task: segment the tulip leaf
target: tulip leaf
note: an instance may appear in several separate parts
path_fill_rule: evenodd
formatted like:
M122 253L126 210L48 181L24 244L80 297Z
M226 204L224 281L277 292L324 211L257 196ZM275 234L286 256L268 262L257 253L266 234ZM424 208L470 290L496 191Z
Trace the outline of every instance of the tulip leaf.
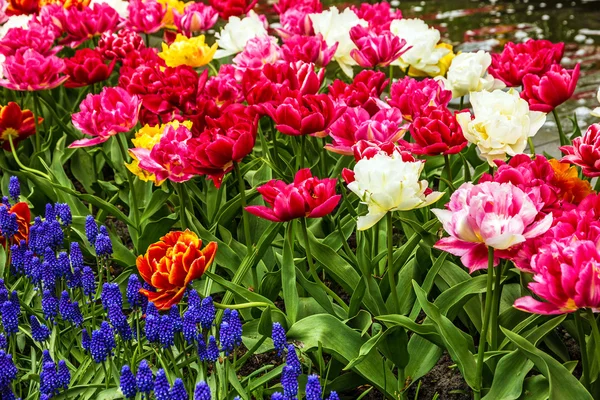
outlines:
M288 223L285 235L283 253L283 257L281 265L281 272L283 299L284 301L286 312L292 324L297 321L298 313L299 296L296 284L296 268L294 262L293 250L294 246L294 222L293 220Z
M140 219L140 223L142 224L149 219L159 210L165 205L166 200L170 197L171 193L165 191L161 189L158 189L153 192L146 206L145 207Z
M413 382L426 375L437 363L443 353L443 348L417 334L411 336L408 345L409 361L405 369L405 376Z
M360 349L366 341L359 333L355 331L333 316L325 314L309 316L295 323L288 332L288 339L300 342L304 352L319 348L319 342L323 349L344 364L357 357L360 353ZM356 373L362 376L381 391L392 397L397 388L397 380L390 370L384 366L383 359L379 354L372 352L366 356L364 360L353 368Z
M572 400L592 400L593 398L578 380L573 376L569 370L548 354L538 349L526 339L519 335L501 327L500 328L508 339L533 362L538 370L548 379L549 385L549 396L551 399Z
M295 276L298 282L318 304L322 306L328 313L332 315L337 316L332 304L332 302L325 291L316 283L308 280L303 274L297 266ZM340 316L343 318L344 316ZM285 246L284 251L285 253Z
M527 374L532 368L534 363L528 359L522 351L515 350L511 353L501 358L497 365L494 375L494 379L490 390L484 398L484 400L491 400L498 399L511 400L518 399L522 392L525 378Z

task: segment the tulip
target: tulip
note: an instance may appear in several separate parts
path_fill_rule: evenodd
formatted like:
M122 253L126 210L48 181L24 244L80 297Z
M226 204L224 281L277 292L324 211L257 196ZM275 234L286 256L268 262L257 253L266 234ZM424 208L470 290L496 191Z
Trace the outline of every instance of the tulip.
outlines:
M399 154L404 162L415 162L416 160L412 154L406 151L401 147L391 142L376 143L371 141L361 140L352 146L354 157L357 162L363 159L370 159L379 154L383 154L391 156L395 153ZM352 170L344 169L342 173L344 179L348 184L354 180L354 173Z
M267 103L267 111L271 117L275 122L277 130L286 135L313 135L321 137L325 135L325 131L338 119L345 110L345 107L336 107L330 97L324 94L285 98L282 103L276 106Z
M325 148L330 151L340 154L347 155L353 155L353 146L360 141L367 141L374 144L389 143L397 142L406 131L401 127L402 121L402 116L399 110L395 109L383 109L379 111L371 117L368 112L360 107L354 108L347 108L344 114L336 121L331 126L328 131L329 135L333 140L331 144L327 144Z
M107 141L110 137L122 132L127 132L133 128L137 123L139 110L141 105L140 99L136 95L131 95L124 89L117 87L105 87L100 94L95 95L90 93L80 105L80 112L73 114L72 119L73 125L85 134L94 137L91 139L81 139L73 142L69 147L71 148L92 146Z
M237 80L242 80L244 72L248 69L256 69L260 70L266 64L274 64L282 58L281 48L277 44L277 38L270 36L261 36L250 39L246 44L244 50L233 58L233 63L235 67Z
M589 126L585 133L580 137L575 138L572 143L572 145L563 146L559 148L565 155L561 161L565 162L569 162L579 166L583 169L583 174L589 177L596 177L600 176L600 124L596 123Z
M12 137L12 140L15 145L19 142L36 133L35 131L36 125L33 113L29 110L22 110L16 102L10 102L5 106L0 106L0 140L2 144L2 148L7 151L11 151L9 136ZM43 117L38 117L38 125L43 121Z
M128 28L136 32L144 33L148 34L156 32L164 26L164 18L167 11L167 7L156 0L130 0L128 8L129 14L126 24Z
M371 158L364 158L357 162L352 174L346 172L345 177L348 183L348 188L360 198L362 203L368 206L368 215L358 217L357 230L365 230L373 226L389 212L394 211L406 211L427 206L435 202L443 196L443 192L433 192L428 187L427 181L418 179L424 167L424 163L417 161L405 161L408 157L395 151L391 156L380 152Z
M349 53L355 61L363 68L386 67L396 60L410 48L406 46L406 41L397 37L388 31L377 33L358 25L351 28L350 33L351 39L358 49L354 49Z
M339 203L341 196L335 194L337 179L330 178L320 179L312 176L309 168L298 170L293 183L289 184L279 180L272 180L257 188L268 206L248 206L245 210L254 215L275 222L283 222L298 218L319 218L331 213Z
M108 65L105 64L104 60L98 52L91 49L86 48L77 51L73 57L65 60L66 68L65 73L70 77L65 83L65 87L69 88L73 88L85 86L107 80L112 72L116 59L115 59Z
M549 70L552 64L559 63L564 53L564 43L554 44L547 40L529 40L524 43L516 44L512 42L507 42L501 54L492 54L492 62L489 68L489 72L493 77L503 81L509 87L521 86L523 77L528 74L540 75Z
M530 296L521 297L515 301L514 305L517 309L536 314L549 315L569 313L585 308L590 308L595 312L600 311L600 276L597 272L597 266L600 261L600 254L594 242L589 240L574 240L567 239L553 242L539 250L538 254L534 255L531 261L531 267L534 273L533 280L528 286L531 291L545 301L539 301Z
M496 90L492 92L485 91L472 93L470 99L473 106L474 116L467 112L458 113L456 117L467 140L478 147L481 157L487 160L490 166L495 166L494 160L503 160L510 156L523 153L526 147L528 138L534 136L544 123L546 118L544 113L530 110L526 101L520 98L518 92L512 89L507 92Z
M152 291L145 289L139 289L141 293L160 310L166 310L179 303L192 280L200 278L213 262L217 251L217 242L211 242L203 248L201 239L193 232L186 230L169 232L157 242L149 246L146 254L138 256L136 262L137 268L142 278L157 291Z
M387 86L389 81L384 73L377 71L369 70L365 70L357 74L352 83L348 84L339 79L334 81L328 88L330 96L335 100L338 105L344 105L350 107L355 107L359 106L368 111L371 116L380 110L381 106L380 97Z
M287 39L282 46L283 60L290 62L302 61L306 63L312 63L321 68L326 66L332 59L337 48L337 43L330 47L329 47L320 33L315 36L294 35Z
M312 23L315 34L321 34L329 46L337 45L336 51L334 57L342 70L347 76L352 77L353 73L352 66L357 65L356 61L352 58L351 54L352 50L356 48L350 36L350 31L352 27L359 25L366 27L369 23L358 18L354 12L349 8L340 13L337 7L333 6L330 9L317 14L317 13L310 14L309 17Z
M400 109L405 119L411 121L424 109L429 106L447 106L452 98L452 93L444 89L444 85L440 82L433 79L427 78L420 81L410 77L406 77L395 82L391 86L390 93L391 97L387 102L392 106Z
M405 41L409 48L398 60L393 62L392 65L398 65L405 70L409 67L423 72L429 76L443 75L442 71L438 64L442 58L449 54L450 50L444 46L437 46L440 39L440 33L437 29L429 27L424 21L417 19L396 19L391 22L389 29L392 33Z
M168 179L174 182L184 182L190 179L195 175L191 170L188 143L192 137L192 134L188 127L182 124L166 124L159 141L151 149L145 148L136 148L129 150L138 161L138 167L155 175L157 183Z
M547 113L551 112L558 106L570 98L574 93L579 76L580 70L580 64L577 64L573 70L567 70L557 64L553 64L543 75L528 74L523 77L523 90L520 97L528 101L531 110Z
M320 0L280 0L273 4L273 8L278 14L282 14L291 9L296 8L306 8L310 10L310 12L317 13L322 11L322 5Z
M11 206L8 210L8 214L16 214L17 229L16 233L11 237L10 244L18 244L22 241L29 242L29 234L31 222L31 215L29 207L26 202L19 202ZM5 247L6 240L5 235L0 233L0 245ZM0 203L0 207L8 207L5 205Z
M241 85L235 78L235 69L233 65L229 64L222 64L217 75L209 78L204 89L207 96L215 100L217 104L222 107L234 103L239 103L243 102L244 98Z
M8 0L8 5L6 9L6 15L10 16L17 15L27 15L34 14L38 12L40 8L40 4L39 0Z
M230 17L224 28L215 34L216 42L219 48L214 57L218 59L236 54L244 50L246 43L251 39L255 37L268 35L266 27L265 21L259 17L256 13L250 12L245 18L241 19L238 17Z
M447 73L447 78L441 78L447 90L451 90L454 98L462 97L469 94L469 92L478 92L484 90L490 91L496 89L500 89L506 87L502 81L494 79L491 75L487 74L488 69L491 63L491 57L489 53L483 51L479 51L475 53L461 53L454 57Z
M210 5L219 13L219 17L226 20L232 16L238 17L244 14L248 14L251 9L255 6L258 0L209 0Z
M129 29L125 28L116 33L108 32L103 33L100 38L96 50L106 59L110 60L115 59L122 60L126 58L129 53L138 52L144 49L145 45L141 36L137 33Z
M14 55L20 50L24 48L32 48L42 55L47 56L54 55L61 50L60 46L54 46L55 35L51 27L44 27L40 24L35 24L25 28L21 27L15 27L8 30L6 34L0 41L0 54L8 57Z
M76 8L63 9L63 13L57 13L55 16L59 22L60 26L66 34L65 38L59 41L59 43L75 47L95 36L99 36L105 32L111 32L116 30L119 20L119 16L115 9L104 3L97 3L91 7L87 7L80 11Z
M380 33L385 31L389 31L390 27L392 21L402 19L402 13L399 9L392 11L389 3L385 1L373 4L365 3L360 3L360 6L352 5L350 7L356 14L360 18L368 22L369 29L377 33Z
M455 116L450 112L446 106L440 106L436 107L427 107L415 118L410 126L410 133L415 142L412 143L401 140L401 144L415 154L433 156L442 154L446 155L459 153L467 146L467 142L457 121Z
M217 49L216 43L209 47L205 42L205 36L201 35L196 37L188 38L182 34L177 34L176 39L169 45L162 43L162 52L158 53L159 57L165 60L166 65L170 67L176 67L182 65L186 65L195 68L208 64L213 58Z
M26 91L33 91L51 89L60 85L69 77L60 74L65 70L65 64L63 60L58 57L53 55L45 56L30 48L26 48L5 59L4 64L4 73L5 79L0 79L0 86L13 90Z
M445 210L439 209L432 209L432 211L442 223L444 230L451 236L439 240L434 247L461 257L461 261L471 272L488 267L488 247L495 249L495 256L494 265L497 265L498 259L508 257L509 252L528 239L534 238L546 232L552 224L552 214L548 214L539 219L536 206L526 193L516 186L509 183L486 182L475 185L467 181L453 193Z
M300 5L288 9L280 15L280 27L274 29L285 42L295 35L308 36L312 36L314 33L312 22L309 16L312 13L318 12L309 7ZM337 44L335 44L335 45L337 49Z
M184 9L182 14L177 12L174 13L174 23L178 30L182 32L185 36L190 37L197 32L208 30L214 26L218 18L218 14L215 9L210 6L200 3L189 3Z

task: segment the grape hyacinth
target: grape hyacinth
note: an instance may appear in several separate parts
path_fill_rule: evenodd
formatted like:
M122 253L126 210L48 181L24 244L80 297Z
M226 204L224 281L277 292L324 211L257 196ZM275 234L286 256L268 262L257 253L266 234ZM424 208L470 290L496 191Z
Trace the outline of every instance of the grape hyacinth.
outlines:
M20 313L20 309L17 302L17 305L11 301L6 301L2 304L1 311L2 322L4 329L5 333L9 336L18 332L18 318Z
M149 393L153 391L154 389L153 373L149 366L147 361L145 359L140 362L137 373L136 377L136 381L137 387L139 392L146 394L146 396L149 396Z
M284 400L284 396L280 392L276 392L271 395L271 400Z
M215 337L211 335L208 342L207 349L207 355L208 361L213 362L213 363L217 361L219 357L219 349L217 345Z
M308 378L305 391L306 396L306 400L322 400L321 393L322 389L320 384L319 377L315 374L311 374Z
M16 379L18 371L16 367L13 362L11 354L7 354L4 350L0 350L0 387L5 387L10 385L12 381Z
M175 332L174 328L173 323L169 315L163 315L160 319L159 340L163 348L168 348L174 345L174 339Z
M111 351L116 348L116 344L114 332L110 325L107 321L103 321L100 326L100 330L104 339L106 347L110 355Z
M274 347L278 354L279 357L285 349L287 344L287 339L285 331L279 322L274 322L272 328L272 336Z
M283 370L281 376L281 382L285 398L295 398L298 393L298 375L294 368L288 365L286 365Z
M200 308L199 315L200 323L203 329L210 329L214 321L215 315L216 314L214 305L212 297L208 296L202 300Z
M57 393L60 383L55 364L52 362L43 362L42 372L40 374L40 392L51 396Z
M40 323L35 315L31 315L30 318L31 335L34 340L39 342L43 342L48 339L51 333L50 329L45 325Z
M3 333L0 333L0 349L7 349L7 345L8 345L6 337Z
M65 360L60 360L58 364L58 379L60 386L64 389L68 389L71 379L71 375L68 367Z
M333 391L331 391L329 396L327 400L340 400L339 396L338 396L337 392Z
M111 306L115 306L122 309L122 296L118 284L114 283L104 283L102 287L101 297L101 301L104 309L107 310Z
M17 215L13 213L9 212L8 206L2 205L4 206L0 206L0 230L8 242L18 231Z
M69 255L72 268L78 268L83 269L84 265L84 261L82 252L78 242L72 242L70 246L70 251Z
M126 398L131 399L136 397L137 391L136 380L129 366L125 364L121 369L120 383L120 387L123 394Z
M170 386L165 372L162 368L157 371L155 380L154 385L154 395L156 400L170 400L169 397Z
M85 295L91 297L95 295L96 289L96 282L94 274L92 270L88 265L83 268L82 282L83 290Z
M87 330L88 329L83 328L82 331L82 339L81 344L83 349L87 351L90 351L91 341L91 339Z
M72 215L71 210L68 204L64 203L56 203L55 210L56 208L56 213L61 222L63 227L66 227L72 224Z
M109 354L109 350L107 347L103 333L99 329L92 332L91 342L89 350L95 362L98 363L104 362L107 358Z
M194 310L188 309L184 314L183 319L182 330L184 338L188 344L192 344L197 336L198 332L196 321L196 316Z
M294 345L290 344L287 347L288 352L287 353L286 360L286 364L291 367L293 368L297 375L301 375L301 364L296 353Z
M202 334L199 334L198 337L197 353L198 357L201 362L208 361L210 361L209 360L206 343ZM218 357L218 348L217 350L217 359Z
M159 342L160 338L159 334L160 324L160 316L148 315L148 313L146 317L145 332L147 340L153 343Z
M85 234L90 244L92 245L96 242L96 238L98 234L98 228L96 222L93 217L94 216L89 215L86 217L85 224Z
M145 297L139 292L142 286L138 277L136 274L131 274L129 277L128 283L126 291L126 297L130 307L133 308L141 306L143 302L142 298Z
M173 326L174 332L182 332L183 324L183 320L179 312L179 309L177 305L174 305L170 308L169 313L169 317Z
M188 400L189 398L183 382L181 378L176 378L171 389L170 390L169 396L169 400Z
M12 175L9 179L8 189L10 198L15 202L18 202L21 192L20 187L20 183L17 177Z
M54 322L56 317L58 314L58 308L59 304L57 299L54 296L50 290L44 290L42 298L42 308L44 315L44 319Z
M196 387L194 393L194 400L211 400L212 397L211 394L210 388L206 382L202 381L196 385Z
M42 352L42 363L46 363L49 362L54 363L54 361L51 356L49 350L48 351L47 349Z

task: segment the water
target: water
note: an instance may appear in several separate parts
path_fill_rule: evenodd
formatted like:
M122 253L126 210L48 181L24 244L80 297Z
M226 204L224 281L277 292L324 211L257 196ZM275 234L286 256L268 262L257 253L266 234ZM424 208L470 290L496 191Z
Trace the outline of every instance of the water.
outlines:
M494 52L500 51L506 41L522 41L528 38L547 39L556 42L566 42L565 56L562 63L566 68L572 68L578 61L582 65L580 78L576 92L572 99L557 108L567 132L572 131L572 124L568 118L576 113L580 128L584 130L589 124L600 121L600 119L590 116L590 111L600 105L595 97L600 83L600 0L557 0L537 1L531 0L499 1L445 0L410 1L398 1L390 0L391 6L401 9L405 18L421 18L441 31L443 40L454 45L456 51L471 51L484 50ZM552 115L548 115L546 124L534 139L537 152L546 152L556 157L560 155L558 148L558 135ZM329 4L339 3L332 0Z

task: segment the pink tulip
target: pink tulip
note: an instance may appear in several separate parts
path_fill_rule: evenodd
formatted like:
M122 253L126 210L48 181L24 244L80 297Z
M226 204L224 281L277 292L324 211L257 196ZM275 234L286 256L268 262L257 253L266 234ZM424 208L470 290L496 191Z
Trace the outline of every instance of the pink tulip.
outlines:
M523 90L520 96L529 102L530 110L548 113L569 99L574 93L580 73L580 64L577 64L573 70L567 70L557 64L553 64L547 72L540 76L532 74L525 75L523 79Z
M45 27L40 24L32 24L27 28L15 27L8 30L6 34L0 41L0 54L7 57L15 54L20 50L24 48L30 48L34 49L39 53L44 56L54 55L61 50L62 46L54 46L55 37L53 28Z
M275 29L281 38L285 40L289 39L292 35L310 35L314 33L312 23L308 15L315 12L308 7L301 6L297 6L289 9L280 15L280 23L281 27Z
M54 17L66 35L65 39L60 39L59 43L68 45L73 48L90 39L95 36L99 36L106 32L112 32L116 29L119 22L119 16L116 10L104 3L97 3L92 6L83 8L83 10L79 10L75 7L63 9L62 13L57 12Z
M392 21L398 19L402 19L402 14L400 10L392 11L389 3L385 1L373 4L365 3L361 3L359 7L352 5L350 7L360 19L367 21L369 28L377 33L389 30Z
M116 33L108 32L103 33L100 38L98 44L97 49L104 58L108 60L116 59L121 60L125 59L130 54L139 52L146 48L142 38L139 34L129 29L125 28Z
M390 156L395 153L400 154L404 162L415 162L416 160L412 154L396 144L390 142L378 143L365 140L359 140L352 148L355 160L358 161L365 158L369 159L380 153L386 154Z
M600 274L598 274L598 266L600 262L600 254L594 241L565 239L559 241L555 241L539 250L538 254L534 255L531 261L534 282L530 283L529 287L533 293L546 301L539 301L530 296L521 297L515 301L514 306L521 310L535 314L550 315L574 312L582 308L590 308L595 312L600 311Z
M274 10L279 14L283 14L290 9L300 7L308 9L312 13L320 13L322 10L322 5L320 0L278 0L273 6Z
M358 49L353 49L350 54L353 59L363 68L386 67L399 58L404 53L411 48L406 45L406 41L400 38L389 31L384 31L377 33L360 25L356 25L350 29L350 35L352 40Z
M390 143L394 143L398 141L405 131L402 127L402 116L398 109L383 109L379 111L371 117L367 111L360 107L346 108L346 112L335 122L331 126L328 132L330 137L333 139L332 143L325 146L327 150L340 154L347 155L353 155L353 146L357 143L362 140L375 144Z
M0 86L13 90L26 91L33 91L51 89L60 85L68 79L68 76L60 75L65 69L65 64L62 59L54 55L45 56L30 48L25 48L6 58L3 66L5 79L0 79Z
M600 176L600 123L590 125L583 135L574 139L572 145L568 145L560 147L561 151L566 154L561 161L575 164L582 167L584 175L591 177L596 177Z
M435 209L431 210L442 223L445 230L451 236L439 240L434 247L458 256L471 273L479 269L487 268L488 246L496 249L494 265L497 265L499 258L506 258L518 245L547 231L553 222L551 213L539 219L537 207L530 198L519 188L509 183L484 182L477 185L467 182L452 194L450 201L446 206L447 210Z
M190 172L189 150L188 143L192 136L191 131L183 125L179 125L176 129L173 125L167 125L161 136L160 141L150 150L143 148L135 148L130 150L133 155L139 160L139 167L155 175L157 183L168 179L174 182L184 182L192 178L195 174Z
M136 32L147 33L147 34L156 32L164 26L163 20L167 10L167 8L156 0L130 0L128 7L129 14L126 26Z
M334 44L333 46L329 47L321 34L320 33L315 36L294 35L287 39L282 46L283 57L285 61L290 62L302 61L306 63L312 63L321 68L326 66L332 59L337 49L338 43Z
M412 121L426 106L447 106L452 97L452 92L444 89L443 83L434 79L426 78L420 81L410 77L406 77L393 83L390 90L391 98L388 100L389 104L400 109L405 119Z
M124 89L117 87L105 87L99 95L89 94L80 105L80 112L73 114L72 119L73 125L84 133L94 138L90 139L81 139L74 142L69 146L70 148L85 147L103 143L116 134L129 131L137 124L139 111L141 106L141 101L136 95L131 95Z
M261 36L249 39L242 52L236 55L233 59L233 63L236 70L236 79L241 82L244 72L248 69L261 70L265 64L274 64L282 58L281 48L277 44L276 38L269 36Z
M249 213L274 222L283 222L298 218L319 218L331 213L339 203L341 196L336 194L336 188L337 180L332 178L320 179L312 176L309 168L298 170L292 184L288 184L279 180L273 180L257 188L268 206L250 206L245 208Z
M241 85L235 78L235 69L233 65L229 64L222 64L217 75L209 78L204 89L208 97L213 98L220 107L226 106L233 103L239 103L243 102L244 98Z
M192 37L193 33L208 30L214 26L218 18L218 14L216 10L210 6L202 3L191 3L185 7L183 14L180 14L176 11L173 12L175 25L182 33L188 37Z

